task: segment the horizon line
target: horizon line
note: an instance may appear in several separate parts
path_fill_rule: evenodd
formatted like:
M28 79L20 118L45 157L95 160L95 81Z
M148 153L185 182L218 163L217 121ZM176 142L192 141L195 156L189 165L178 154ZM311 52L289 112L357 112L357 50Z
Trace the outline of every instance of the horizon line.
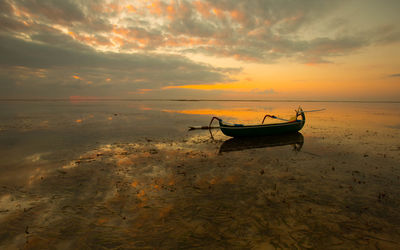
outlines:
M74 101L78 102L83 101L93 102L100 101L173 101L192 102L199 101L199 102L203 101L226 102L286 102L334 102L341 103L339 102L348 103L400 103L400 100L396 101L392 100L307 100L285 99L278 99L274 100L264 99L178 99L165 99L153 98L155 99L149 98L145 99L123 98L73 98L75 99L67 98L0 98L0 101Z

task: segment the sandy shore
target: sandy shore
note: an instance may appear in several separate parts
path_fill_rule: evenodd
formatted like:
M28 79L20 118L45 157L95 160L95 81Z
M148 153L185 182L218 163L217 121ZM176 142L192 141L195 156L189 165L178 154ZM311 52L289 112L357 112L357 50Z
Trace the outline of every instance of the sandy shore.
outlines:
M294 151L294 143L277 147L239 148L224 152L219 152L226 138L220 137L212 141L208 134L200 132L178 141L166 140L141 140L131 143L118 143L99 146L86 152L56 169L32 174L27 185L5 185L1 187L0 236L1 246L5 248L92 248L252 248L259 249L282 248L400 248L399 173L399 148L369 143L380 138L371 131L363 132L364 136L357 139L357 143L364 143L362 150L351 140L341 140L340 151L334 137L305 137L303 147Z

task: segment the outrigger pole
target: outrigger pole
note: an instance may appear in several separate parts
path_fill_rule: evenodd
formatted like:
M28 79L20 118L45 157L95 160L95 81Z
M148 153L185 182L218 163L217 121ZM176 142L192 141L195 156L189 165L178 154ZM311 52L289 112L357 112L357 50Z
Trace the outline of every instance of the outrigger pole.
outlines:
M204 129L216 129L221 128L218 126L211 126L212 123L214 119L218 120L222 120L221 119L217 117L213 117L211 120L209 125L207 126L189 126L189 131L193 130ZM269 114L265 115L263 119L261 124L264 124L265 119L268 117L275 119L276 119L288 122L290 120L278 117L274 115L267 115ZM302 112L314 112L323 111L327 109L325 108L321 108L323 109L307 110ZM295 109L296 113L296 118L297 120L298 113L297 109L296 111Z

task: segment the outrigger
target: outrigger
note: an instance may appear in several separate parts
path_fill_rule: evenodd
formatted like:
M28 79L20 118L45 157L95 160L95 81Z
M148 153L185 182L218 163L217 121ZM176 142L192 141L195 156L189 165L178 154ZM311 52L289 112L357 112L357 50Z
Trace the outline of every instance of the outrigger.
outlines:
M271 135L277 135L293 133L297 132L302 129L305 123L305 116L304 112L300 106L297 111L295 109L296 114L292 119L288 120L280 118L274 115L265 115L261 123L256 125L233 124L225 122L221 119L217 117L213 117L210 122L209 127L210 128L213 121L218 119L220 131L227 136L236 137L264 136ZM284 121L280 123L264 124L264 122L267 117ZM301 119L297 118L301 117Z

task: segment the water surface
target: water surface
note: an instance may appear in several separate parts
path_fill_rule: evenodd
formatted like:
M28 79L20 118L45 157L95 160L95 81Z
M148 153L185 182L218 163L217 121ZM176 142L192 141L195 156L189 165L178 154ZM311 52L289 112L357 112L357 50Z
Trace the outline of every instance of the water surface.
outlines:
M292 248L398 248L400 244L399 178L400 146L400 104L370 103L217 102L147 101L98 101L78 102L56 101L2 101L0 112L0 245L4 248L102 248L253 248L257 249ZM266 113L290 118L299 104L306 110L326 108L323 112L307 113L305 126L299 134L279 138L231 139L213 129L214 140L206 130L188 131L190 125L207 125L213 115L230 122L259 123Z

